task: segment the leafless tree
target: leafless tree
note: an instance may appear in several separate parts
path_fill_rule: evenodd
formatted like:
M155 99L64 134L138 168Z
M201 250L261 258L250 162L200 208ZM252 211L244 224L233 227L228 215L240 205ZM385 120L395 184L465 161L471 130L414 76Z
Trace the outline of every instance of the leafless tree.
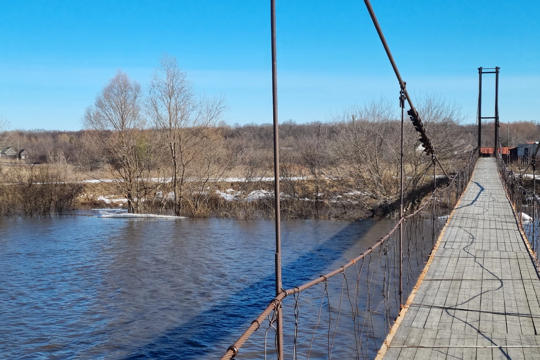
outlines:
M152 186L148 180L151 166L152 150L145 136L144 129L146 125L145 119L141 113L141 86L136 82L131 80L125 73L119 71L115 76L96 98L94 106L87 108L83 121L86 128L90 130L86 144L92 146L88 150L104 158L111 175L118 180L119 187L126 197L128 210L138 214L140 202L151 190Z
M148 102L148 111L155 127L163 138L169 150L173 195L174 209L175 215L180 215L185 183L191 168L197 169L197 160L203 152L210 150L207 142L215 138L216 131L215 127L220 119L224 106L223 99L209 100L196 96L185 72L180 69L175 58L164 54L160 61L160 65L156 70L150 84Z
M9 146L9 141L11 140L12 136L13 133L8 131L9 125L9 121L5 119L1 114L0 117L0 150L7 146Z
M382 101L366 104L362 108L344 113L335 124L340 130L333 148L333 154L340 162L345 175L354 180L358 189L368 197L380 204L387 203L396 199L399 185L400 134L399 107L381 99ZM463 130L459 124L461 117L459 109L436 96L425 96L418 101L418 110L439 159L450 169L457 167L463 159L459 154L468 155L463 149L467 148L469 141L463 137ZM432 165L432 158L426 155L419 141L419 136L406 116L404 139L405 171L406 175L405 190L409 192L416 191L429 176L427 172Z
M419 98L418 103L418 110L425 126L428 135L435 149L438 159L443 162L449 171L461 165L465 157L469 157L469 145L472 141L464 132L460 124L462 117L459 107L446 101L439 96L435 95L427 95ZM419 136L411 125L405 127L405 156L407 173L406 190L413 191L417 189L425 178L426 173L433 165L431 156L427 156L418 140ZM441 169L436 169L440 173Z
M396 118L391 106L385 100L368 104L359 109L345 112L338 120L336 124L339 128L339 134L333 148L334 157L338 158L344 169L344 172L356 182L358 188L369 197L379 202L387 201L395 191L395 182L392 178L395 170L392 166L393 152L389 151L395 143L395 132L392 125L392 120Z

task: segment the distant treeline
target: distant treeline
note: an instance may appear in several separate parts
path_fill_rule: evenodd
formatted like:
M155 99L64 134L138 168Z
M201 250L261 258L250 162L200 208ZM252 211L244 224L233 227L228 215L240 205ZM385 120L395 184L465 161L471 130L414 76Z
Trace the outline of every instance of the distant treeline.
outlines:
M10 146L16 149L26 149L29 153L29 163L55 163L61 160L73 165L78 165L81 158L81 142L88 130L71 131L53 130L16 130L6 132L2 147ZM273 128L271 124L256 124L230 126L225 124L218 125L219 130L232 146L236 147L240 143L254 140L263 153L271 155L273 143ZM320 133L325 137L332 138L338 134L338 124L331 122L317 122L298 124L290 119L280 124L280 137L282 152L287 152L295 148L295 139L300 139L309 134ZM500 123L500 136L502 146L509 146L514 147L521 143L540 140L540 127L536 121L520 121L509 123ZM462 138L466 139L466 143L476 146L477 124L458 125ZM482 127L483 138L482 147L493 147L494 137L494 122L485 122Z
M84 201L91 205L98 195L115 194L129 202L123 205L133 212L174 213L187 216L219 216L245 218L273 216L272 183L264 179L273 176L273 130L271 124L234 126L218 123L204 126L185 127L178 130L177 184L176 197L172 180L175 173L171 161L171 147L164 130L155 127L135 128L124 133L112 130L52 131L15 131L9 137L30 153L28 164L35 163L34 167L48 166L46 173L20 171L23 167L5 163L1 170L9 183L0 199L9 204L0 207L0 213L42 214L46 208L54 212L78 203L74 199L85 193ZM318 218L351 220L385 213L384 207L395 201L398 191L400 122L396 120L391 108L384 101L346 112L332 122L300 124L285 120L280 126L283 213L285 218ZM452 119L452 109L430 100L426 106L426 113L435 115L424 120L440 158L451 169L459 167L467 158L473 146L475 135L470 126L462 126ZM406 123L405 157L407 176L406 192L423 196L422 190L429 181L431 159L423 153L412 125ZM56 192L55 198L64 199L61 204L56 199L49 207L40 205L40 210L34 210L27 205L40 194L53 194L39 188L44 183ZM111 179L116 181L99 185L85 184L73 187L61 185L91 178ZM25 198L24 190L13 196L14 183L19 183L21 188L32 189ZM118 142L122 139L130 139L125 146ZM52 181L51 173L58 172ZM97 194L91 200L89 193Z
M289 197L284 197L285 218L336 218L349 220L372 215L389 203L396 191L398 129L399 123L394 119L382 123L365 121L359 114L353 119L324 123L297 124L292 121L283 122L280 127L282 166L282 189ZM43 214L58 212L77 204L75 200L89 185L65 184L66 180L87 179L86 173L103 170L107 166L108 158L97 160L95 155L89 153L86 143L92 130L74 131L15 131L7 138L16 140L20 147L28 150L30 157L28 163L47 164L47 168L39 166L32 171L5 165L2 168L4 186L0 187L0 214ZM197 216L258 217L272 217L274 197L260 198L256 201L241 199L255 191L271 191L271 182L260 182L261 178L272 176L272 128L271 124L235 126L220 124L214 130L223 140L218 151L227 161L227 169L217 173L218 179L234 176L246 181L233 183L208 182L208 176L188 184L181 205L183 215ZM453 133L447 142L448 162L455 151L465 152L475 144L476 126L453 123L444 133ZM172 211L170 200L158 199L154 194L172 191L170 183L155 183L146 196L151 199L141 211L162 212ZM511 144L538 139L538 126L530 121L510 124ZM413 132L410 136L414 145L408 144L407 158L429 161L417 148L419 144ZM148 174L167 176L165 161L156 158ZM216 190L224 192L231 187L237 195L237 201L228 201L216 194ZM147 129L145 137L159 139L158 129ZM484 138L489 137L490 124L485 124ZM411 189L418 189L422 181L421 175ZM378 140L371 131L382 131ZM505 147L506 133L500 132ZM162 143L157 141L151 146L162 147ZM68 175L62 164L71 168ZM186 176L192 179L194 174L190 172ZM407 169L414 174L414 166ZM366 131L365 126L371 127L370 132ZM490 139L484 139L488 147Z
M16 184L72 183L85 179L107 179L113 188L105 190L121 198L128 212L161 212L192 216L229 216L245 218L272 215L272 188L268 178L273 176L273 132L271 124L235 126L226 125L221 121L226 102L220 98L209 99L195 94L185 72L180 70L175 59L164 55L149 84L144 88L120 70L100 92L92 105L87 108L83 117L84 130L75 132L55 131L22 131L6 132L0 137L1 145L27 150L28 154L27 164L48 164L48 173L59 171L54 181L34 181L37 171L15 172L15 168L23 162L3 163L4 194L0 201L4 201L9 191L4 187ZM397 198L400 174L400 131L399 110L394 102L382 100L344 111L327 122L297 124L291 120L280 124L280 142L283 209L286 218L327 218L352 219L372 214L384 213ZM429 96L417 100L417 108L440 161L450 173L464 164L477 144L476 125L461 125L463 119L458 108L438 97ZM431 157L425 154L411 123L407 120L404 130L405 189L411 199L410 208L423 196L427 184L433 181ZM511 123L505 136L505 123L501 127L501 139L503 145L539 139L539 125L532 122ZM96 190L85 184L85 189L56 186L63 203L68 204L84 190L87 202ZM485 123L483 127L483 144L493 147L493 124ZM51 204L50 209L67 208Z

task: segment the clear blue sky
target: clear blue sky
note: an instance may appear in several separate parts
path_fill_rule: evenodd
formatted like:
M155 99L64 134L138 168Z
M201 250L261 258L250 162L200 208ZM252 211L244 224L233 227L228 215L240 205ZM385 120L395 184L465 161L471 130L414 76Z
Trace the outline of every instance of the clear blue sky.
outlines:
M271 98L269 0L246 0L56 1L0 0L0 114L9 121L13 129L43 129L76 130L82 128L81 118L86 107L93 104L96 95L119 68L146 87L162 53L175 56L199 92L209 96L222 95L229 105L224 118L230 124L271 123ZM540 0L526 0L517 2L480 0L417 0L405 1L371 0L398 65L412 95L435 93L461 106L467 122L475 122L477 95L478 67L500 66L500 121L540 120ZM383 97L397 99L399 88L363 2L359 0L277 0L278 56L280 121L292 119L298 122L325 121L349 107Z

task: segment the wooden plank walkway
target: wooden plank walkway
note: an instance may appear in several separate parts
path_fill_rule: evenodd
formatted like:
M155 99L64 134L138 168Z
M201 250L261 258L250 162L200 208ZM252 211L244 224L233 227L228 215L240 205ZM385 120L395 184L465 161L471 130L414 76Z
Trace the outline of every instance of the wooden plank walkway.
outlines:
M480 158L477 164L472 181L450 220L429 269L384 356L384 360L403 359L540 359L540 281L516 222L510 203L505 194L494 159Z

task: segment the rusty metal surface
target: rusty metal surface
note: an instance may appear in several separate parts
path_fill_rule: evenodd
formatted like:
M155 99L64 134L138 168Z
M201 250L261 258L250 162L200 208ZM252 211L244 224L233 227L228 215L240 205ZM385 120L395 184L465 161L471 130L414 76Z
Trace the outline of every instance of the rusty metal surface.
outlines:
M402 219L404 214L404 121L405 95L403 90L400 90L400 103L401 113L400 136L400 203L400 219ZM400 224L400 228L399 247L398 251L400 271L399 274L399 291L400 305L404 304L403 299L403 224Z
M497 158L499 155L500 141L499 130L500 126L499 117L498 98L499 90L499 77L500 67L488 68L478 67L479 77L479 86L478 107L477 111L478 131L478 147L481 148L482 144L482 140L481 127L483 119L494 119L494 153ZM495 74L495 101L494 116L486 117L482 115L482 92L483 94L482 84L483 74Z
M279 296L282 290L281 244L281 222L280 199L280 161L278 110L277 56L276 41L276 7L275 0L271 0L271 45L272 67L272 90L273 112L273 132L274 154L274 173L275 225L276 239L275 262L275 275L276 279L275 286L276 296ZM278 359L283 359L283 327L282 312L279 304L276 309L277 315L277 339Z
M478 107L477 112L478 120L477 118L478 124L478 148L481 149L482 147L482 142L481 144L482 136L482 130L481 128L482 124L481 119L482 121L482 116L481 112L482 108L482 67L480 67L479 69L478 67L479 73L479 86Z

